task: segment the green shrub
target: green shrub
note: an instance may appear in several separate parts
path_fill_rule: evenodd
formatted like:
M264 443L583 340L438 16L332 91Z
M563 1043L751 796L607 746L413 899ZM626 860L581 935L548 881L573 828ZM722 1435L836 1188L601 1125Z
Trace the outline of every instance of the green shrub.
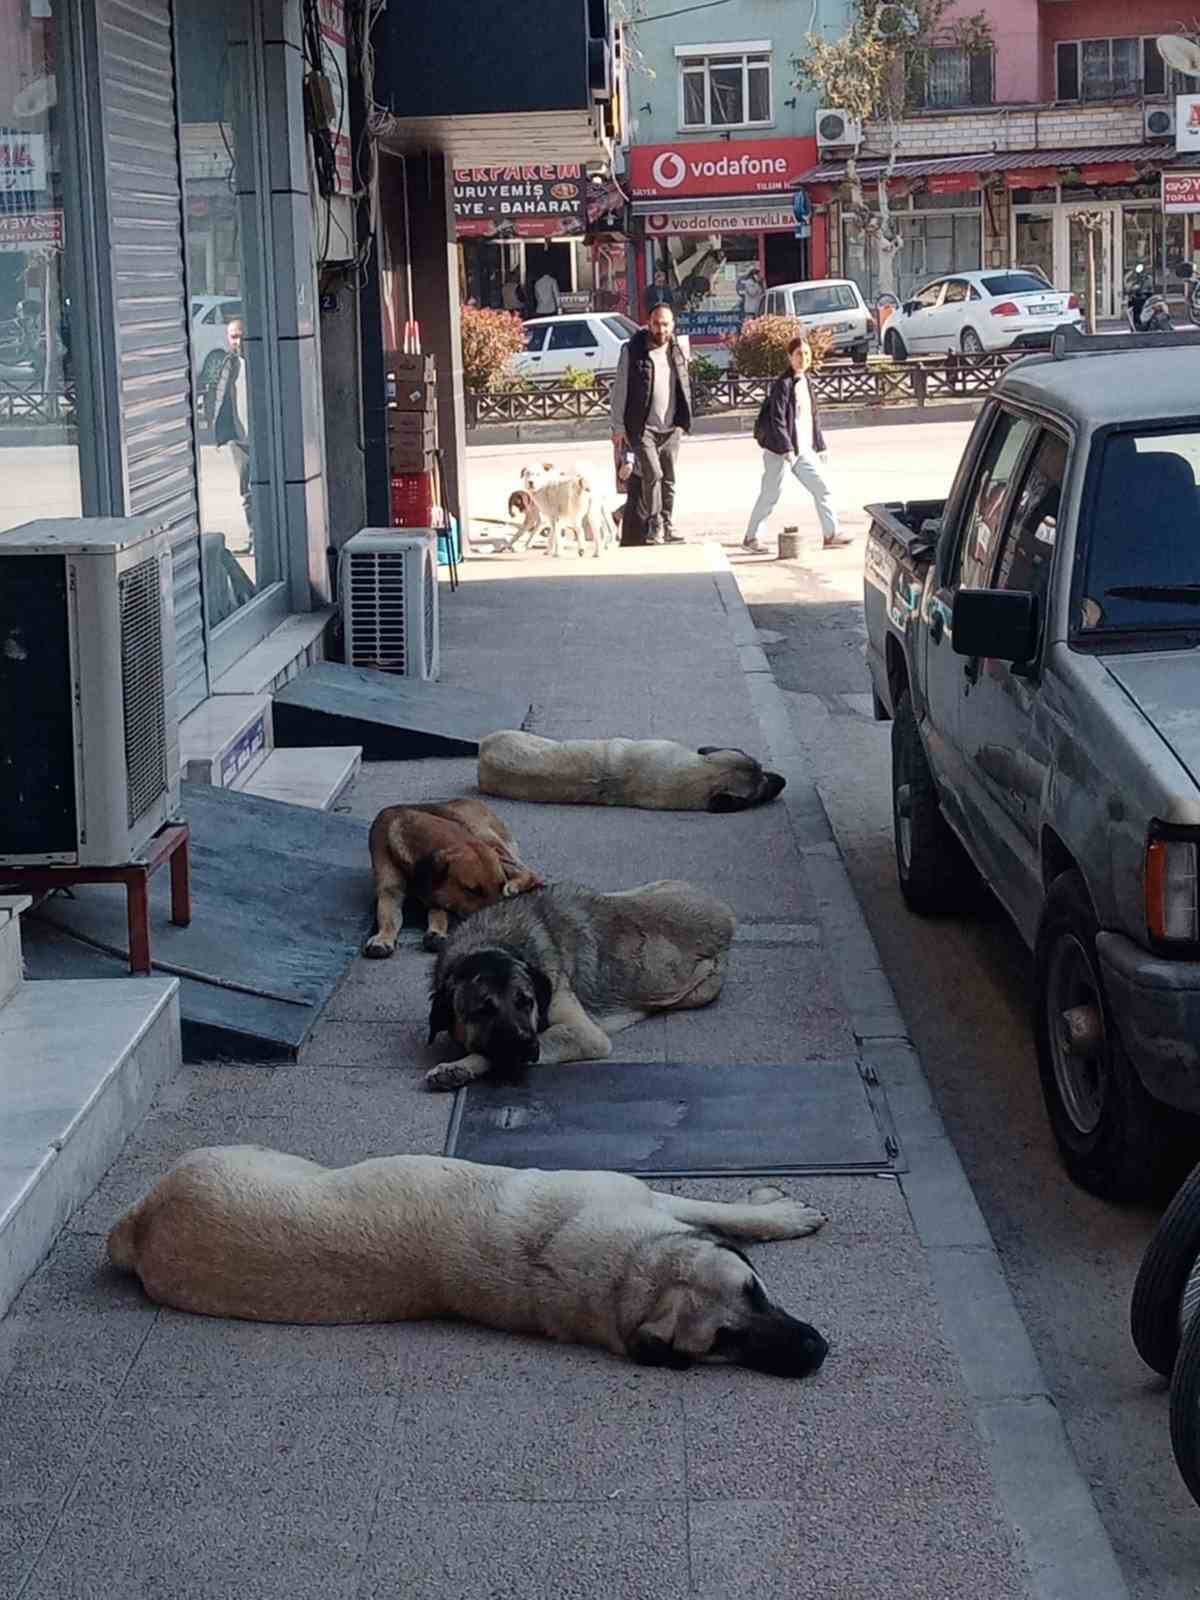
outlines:
M776 377L785 371L788 363L787 345L802 333L808 337L813 348L814 367L819 367L832 347L832 334L825 328L809 329L798 319L779 316L762 316L747 321L739 332L726 340L736 374L745 377Z
M576 368L569 365L561 375L559 379L559 385L568 389L585 391L596 389L596 375L594 370Z
M501 386L513 358L525 349L525 337L523 323L519 317L506 311L468 307L463 307L460 314L461 342L465 387L476 390L487 390Z

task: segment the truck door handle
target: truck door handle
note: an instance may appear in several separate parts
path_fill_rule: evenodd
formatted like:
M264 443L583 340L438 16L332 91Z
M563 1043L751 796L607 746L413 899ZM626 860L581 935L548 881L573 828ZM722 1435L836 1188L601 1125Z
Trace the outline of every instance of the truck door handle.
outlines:
M930 620L930 635L934 643L940 643L944 632L944 616L942 610L939 608L934 610Z

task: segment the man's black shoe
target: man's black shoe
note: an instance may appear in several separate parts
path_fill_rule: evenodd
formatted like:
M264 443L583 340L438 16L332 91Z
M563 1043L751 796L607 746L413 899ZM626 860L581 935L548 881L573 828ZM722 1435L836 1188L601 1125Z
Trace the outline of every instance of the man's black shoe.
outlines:
M683 543L687 542L686 537L682 535L670 531L665 534L665 543Z

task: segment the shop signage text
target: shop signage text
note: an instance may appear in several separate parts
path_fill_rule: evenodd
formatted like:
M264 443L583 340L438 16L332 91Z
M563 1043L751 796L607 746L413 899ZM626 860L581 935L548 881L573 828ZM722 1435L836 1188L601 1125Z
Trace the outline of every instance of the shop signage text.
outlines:
M1177 151L1200 151L1200 95L1177 95L1176 103L1175 147Z
M454 175L454 200L458 237L550 237L560 233L581 233L584 227L585 179L579 164L563 165L539 165L456 169Z
M353 149L350 136L349 111L345 89L347 81L346 25L344 0L319 0L319 19L322 50L335 104L335 116L331 132L334 148L336 193L350 194L354 191Z
M669 235L686 236L792 230L796 223L792 210L779 208L753 210L717 210L683 213L654 213L645 217L646 234L654 237Z
M24 252L38 247L61 250L63 239L63 214L61 210L8 213L0 212L0 253Z
M47 173L44 134L0 127L0 195L45 191L47 185Z
M1183 214L1200 210L1200 173L1173 173L1163 172L1162 177L1162 208L1165 214Z
M629 157L629 179L634 198L695 197L789 192L798 178L816 159L815 138L701 142L664 145L632 146Z
M937 195L962 193L975 191L980 188L980 179L978 173L955 173L929 176L926 183L928 193Z

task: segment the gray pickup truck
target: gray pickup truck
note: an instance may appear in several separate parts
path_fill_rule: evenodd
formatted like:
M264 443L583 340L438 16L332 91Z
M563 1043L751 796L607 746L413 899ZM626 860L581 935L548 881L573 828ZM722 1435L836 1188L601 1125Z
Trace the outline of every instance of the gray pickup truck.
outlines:
M1052 352L1022 360L1002 377L975 425L947 500L872 505L863 588L876 717L892 719L894 842L900 887L911 910L925 915L964 906L975 873L993 889L1033 952L1037 1059L1049 1117L1067 1169L1079 1185L1111 1198L1155 1194L1197 1153L1200 1099L1200 345L1180 336L1097 338L1058 334Z

